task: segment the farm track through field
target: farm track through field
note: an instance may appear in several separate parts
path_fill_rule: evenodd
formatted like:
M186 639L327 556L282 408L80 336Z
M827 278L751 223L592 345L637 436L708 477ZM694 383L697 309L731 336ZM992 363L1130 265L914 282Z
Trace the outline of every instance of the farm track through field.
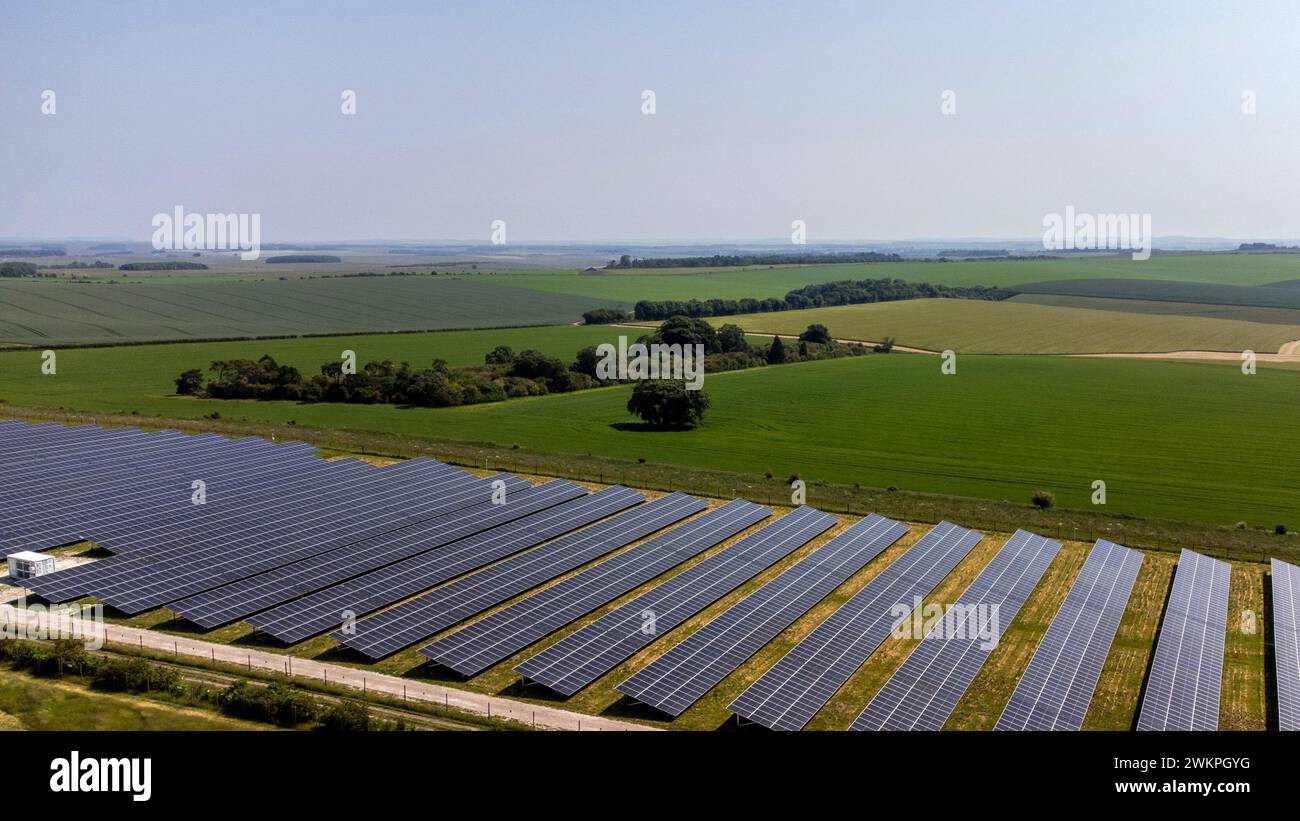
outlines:
M1234 351L1183 350L1179 351L1142 353L1138 352L1114 353L1092 353L1068 354L1073 357L1131 359L1222 361L1241 362L1242 352ZM1277 353L1255 353L1256 361L1280 364L1300 363L1300 340L1283 344Z
M892 350L897 352L939 355L940 351L897 345L893 345ZM832 340L839 344L873 347L881 342L875 340L849 339L837 339ZM618 327L656 330L660 324L633 324L611 323L611 327ZM778 333L769 335L779 337L784 340L799 340L799 335ZM770 336L765 333L753 332L748 335L760 336Z
M1242 355L1239 351L1180 350L1164 352L1124 352L1041 354L1045 356L1062 355L1072 357L1127 359L1155 359L1221 361L1239 361ZM1300 363L1300 340L1284 343L1277 353L1255 353L1258 361L1274 363ZM894 344L891 349L895 352L941 355L940 351ZM877 340L837 338L833 342L846 345L873 346L881 343ZM645 329L658 328L657 324L615 324L614 327ZM797 340L799 335L778 333L773 335L785 340ZM757 332L746 332L750 335L761 335ZM1018 356L1025 354L1004 354ZM769 334L760 334L765 337Z

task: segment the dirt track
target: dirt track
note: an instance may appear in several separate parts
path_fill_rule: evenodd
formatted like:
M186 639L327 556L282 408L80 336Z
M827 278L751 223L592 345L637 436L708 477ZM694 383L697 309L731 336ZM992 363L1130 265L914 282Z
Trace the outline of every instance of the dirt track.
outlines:
M1210 351L1184 350L1180 351L1149 353L1110 353L1070 354L1078 357L1182 360L1217 361L1241 362L1241 352L1229 351ZM1300 339L1282 345L1277 353L1256 353L1256 361L1261 362L1286 363L1300 363Z
M1177 360L1212 361L1241 361L1241 353L1232 351L1181 350L1165 352L1112 352L1043 354L1075 357L1098 358ZM1300 339L1282 344L1277 353L1256 353L1256 361L1261 362L1284 363L1300 363ZM939 355L940 351L894 344L892 350L896 352ZM878 341L854 339L834 339L836 343L851 345L874 346ZM645 329L658 328L657 324L615 324L610 327ZM796 340L799 336L792 334L771 334L787 340ZM768 336L768 333L746 332L750 335Z

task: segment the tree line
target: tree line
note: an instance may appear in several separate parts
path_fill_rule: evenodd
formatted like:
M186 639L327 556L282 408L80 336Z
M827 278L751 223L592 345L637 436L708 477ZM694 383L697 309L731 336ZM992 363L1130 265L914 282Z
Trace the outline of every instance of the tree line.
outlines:
M983 286L955 286L910 282L895 278L848 280L808 285L790 291L782 298L728 300L730 299L638 301L633 309L637 320L659 320L674 316L703 317L770 312L842 305L926 298L978 299L995 301L1008 299L1015 294L1014 290Z
M186 270L208 270L207 264L179 261L168 261L166 262L138 262L128 263L118 266L118 270L125 271L163 271Z
M588 375L556 358L531 349L517 353L507 346L499 346L486 356L484 364L454 367L437 358L426 368L414 368L409 362L373 361L348 374L339 360L323 364L318 375L305 376L294 366L280 364L268 354L257 360L241 359L213 361L208 368L211 377L206 379L202 369L188 369L175 380L178 394L220 399L248 399L444 407L502 401L508 398L568 392L596 386L595 374Z
M602 355L595 344L581 349L570 364L532 349L518 352L502 344L485 355L483 365L452 366L438 358L427 368L415 368L408 362L372 361L349 373L340 360L324 363L319 374L307 376L291 365L281 364L268 354L258 359L213 360L206 370L192 367L175 378L177 395L216 399L245 399L444 407L502 401L511 398L569 392L627 381L637 382L627 409L654 427L678 428L698 425L710 400L702 390L687 390L683 381L655 379L615 380L597 378ZM673 316L652 333L640 336L635 343L703 347L705 373L868 354L864 346L835 343L825 325L811 325L790 345L775 335L769 344L752 344L743 329L731 323L715 328L699 317Z
M829 252L797 254L782 253L651 258L635 257L625 254L607 264L606 269L700 267L735 267L761 265L877 263L882 262L901 262L903 258L899 254L874 252L850 252L840 253Z

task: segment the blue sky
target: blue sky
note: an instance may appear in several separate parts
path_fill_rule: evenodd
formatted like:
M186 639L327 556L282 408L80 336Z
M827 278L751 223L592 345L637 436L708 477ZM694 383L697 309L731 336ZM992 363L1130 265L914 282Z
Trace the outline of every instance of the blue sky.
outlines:
M397 238L487 240L492 220L506 219L511 240L767 238L787 235L793 219L807 222L809 240L1038 236L1045 212L1150 212L1156 235L1300 237L1295 191L1300 180L1300 4L1292 2L895 3L271 2L70 3L5 0L0 13L0 237L118 236L148 239L152 215L182 205L194 212L260 212L264 241ZM342 90L357 92L357 115L340 114ZM956 91L957 116L940 114L940 94ZM41 115L41 92L55 90L57 114ZM642 90L656 92L657 113L641 114ZM1241 114L1241 95L1255 92L1257 114Z

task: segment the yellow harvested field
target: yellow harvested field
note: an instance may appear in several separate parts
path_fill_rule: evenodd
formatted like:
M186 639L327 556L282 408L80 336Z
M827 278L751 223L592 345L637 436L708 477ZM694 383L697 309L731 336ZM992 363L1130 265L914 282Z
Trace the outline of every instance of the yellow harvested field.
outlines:
M1276 353L1286 343L1300 339L1300 326L1224 319L1062 307L1021 302L948 299L922 299L712 318L712 324L733 323L755 334L797 334L813 323L825 324L834 338L877 341L891 336L901 346L969 353L1040 354L1158 352L1189 350Z

